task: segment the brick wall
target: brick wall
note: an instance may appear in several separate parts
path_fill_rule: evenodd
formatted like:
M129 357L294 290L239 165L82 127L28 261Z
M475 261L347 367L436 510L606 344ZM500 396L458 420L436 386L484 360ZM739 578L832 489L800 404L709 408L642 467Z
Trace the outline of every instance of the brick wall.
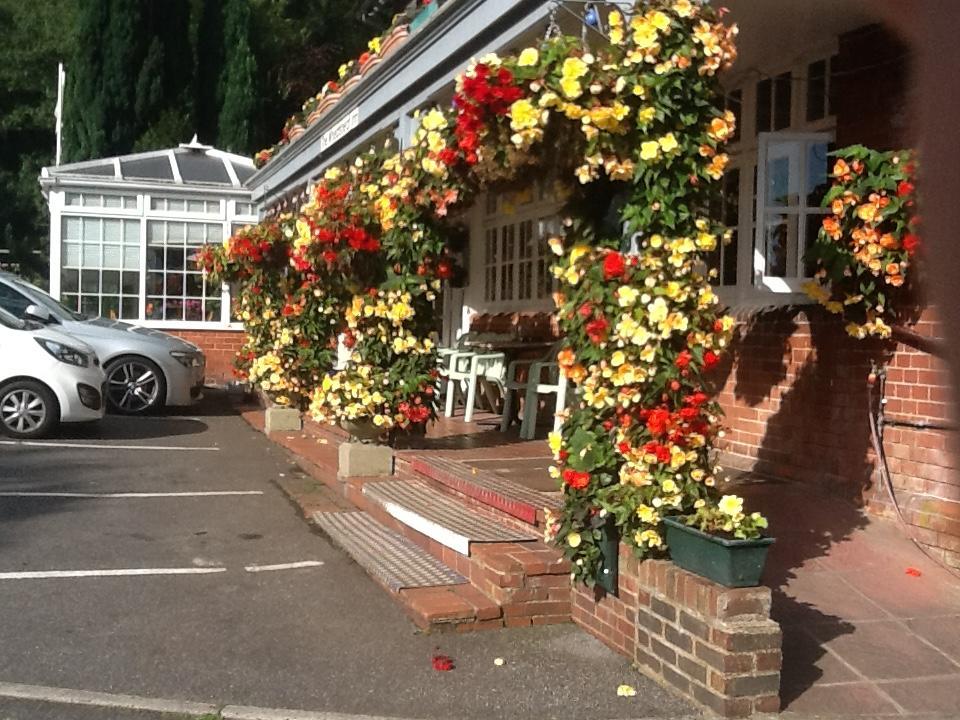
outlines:
M175 335L199 346L204 352L206 356L206 383L211 384L222 384L234 379L233 370L233 364L236 353L242 346L245 336L241 330L167 330L169 334Z
M871 446L867 380L873 359L887 368L886 411L891 418L949 424L949 378L942 361L927 352L896 342L860 341L847 337L840 322L815 307L778 310L739 318L738 333L728 363L721 368L719 400L727 416L722 461L729 468L754 471L775 477L818 484L838 495L883 515L894 511L880 478L878 463ZM954 565L960 565L960 477L955 432L939 430L887 427L884 433L884 448L899 502L916 538ZM933 311L926 310L913 328L922 336L937 337L940 329Z
M637 561L624 546L620 550L619 597L597 593L579 584L574 586L572 613L574 621L613 649L631 658L642 672L675 689L698 704L726 717L745 717L755 712L778 712L781 658L781 633L778 624L769 618L772 591L765 587L728 589L680 569L669 561Z

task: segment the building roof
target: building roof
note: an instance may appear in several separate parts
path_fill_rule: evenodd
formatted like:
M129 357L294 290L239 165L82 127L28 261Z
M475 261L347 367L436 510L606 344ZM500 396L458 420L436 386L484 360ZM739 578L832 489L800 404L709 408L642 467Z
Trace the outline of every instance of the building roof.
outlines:
M116 157L111 157L42 168L40 183L45 187L61 183L128 185L168 186L172 189L220 189L224 191L244 189L245 182L253 175L255 168L250 158L221 151L199 143L196 137L189 143L181 144L176 148L153 151Z

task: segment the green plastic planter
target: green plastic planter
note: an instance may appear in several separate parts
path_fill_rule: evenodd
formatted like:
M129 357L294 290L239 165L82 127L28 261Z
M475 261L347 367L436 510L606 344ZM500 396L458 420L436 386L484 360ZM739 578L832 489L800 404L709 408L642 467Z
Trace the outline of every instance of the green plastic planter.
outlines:
M769 547L775 538L763 537L751 540L728 539L708 534L689 526L674 518L665 518L666 538L673 562L681 568L705 577L727 587L750 587L759 585Z
M419 29L424 23L438 11L439 0L432 0L430 4L422 6L410 23L409 28L410 32L412 33Z

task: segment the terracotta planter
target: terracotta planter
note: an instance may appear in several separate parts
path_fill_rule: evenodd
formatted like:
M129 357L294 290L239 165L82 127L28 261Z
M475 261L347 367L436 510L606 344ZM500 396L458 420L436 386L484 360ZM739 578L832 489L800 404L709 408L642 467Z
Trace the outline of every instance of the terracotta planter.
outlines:
M355 86L360 83L361 79L361 75L354 75L346 81L343 85L341 91L341 95L346 93Z
M352 420L342 419L339 426L351 435L351 439L367 444L374 444L384 434L384 430L374 424L370 418L366 418L359 420Z
M307 117L308 124L311 125L315 123L319 120L324 112L319 104Z
M290 142L294 141L304 134L306 130L303 125L297 124L290 128L288 135Z
M340 99L342 93L338 91L339 92L331 92L322 98L315 111L322 114L326 112L336 104Z
M762 537L751 540L730 539L705 533L674 518L665 518L666 536L671 558L675 564L684 569L707 578L727 587L751 587L759 585L764 567L769 546L774 542L774 538Z
M360 65L360 74L365 75L374 68L381 62L381 57L375 54L371 54L367 61Z
M381 45L380 54L380 58L386 58L404 44L409 35L409 27L406 25L400 25L395 28L384 40Z

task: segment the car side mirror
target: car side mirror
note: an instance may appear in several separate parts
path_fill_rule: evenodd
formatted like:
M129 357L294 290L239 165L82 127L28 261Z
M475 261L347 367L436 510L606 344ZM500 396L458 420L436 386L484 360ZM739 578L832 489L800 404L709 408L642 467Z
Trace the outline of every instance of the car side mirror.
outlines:
M24 312L24 317L28 319L37 321L46 324L50 324L56 321L55 320L49 310L35 304L32 304L27 306Z

